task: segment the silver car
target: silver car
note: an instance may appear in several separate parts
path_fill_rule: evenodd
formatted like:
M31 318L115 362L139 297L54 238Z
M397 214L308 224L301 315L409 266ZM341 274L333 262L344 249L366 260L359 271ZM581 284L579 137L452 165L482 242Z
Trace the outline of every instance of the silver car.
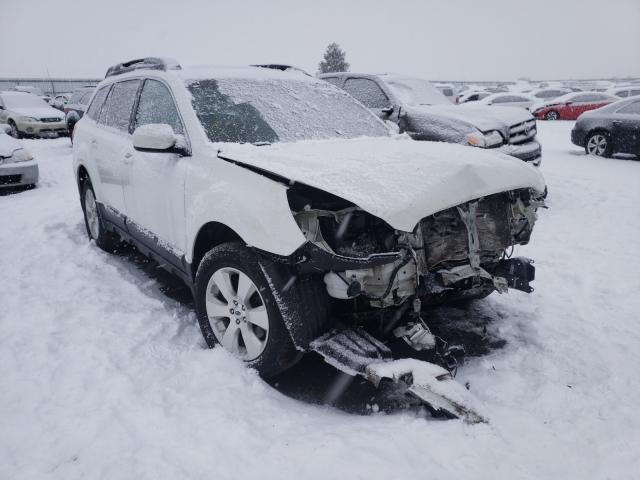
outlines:
M40 98L29 93L9 91L0 93L0 123L7 123L11 128L11 135L15 138L21 138L25 136L51 136L64 135L68 132L63 113L53 108Z
M37 162L28 150L17 140L11 137L7 134L10 130L9 126L0 124L0 189L24 186L33 186L37 183L39 176L39 171Z

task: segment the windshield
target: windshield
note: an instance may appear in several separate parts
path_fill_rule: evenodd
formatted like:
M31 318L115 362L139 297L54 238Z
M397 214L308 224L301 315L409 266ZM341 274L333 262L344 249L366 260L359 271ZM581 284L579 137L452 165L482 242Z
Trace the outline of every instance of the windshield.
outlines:
M4 103L6 108L10 109L15 108L40 108L44 107L48 108L49 106L45 101L40 98L30 94L6 94L2 95L2 99Z
M451 102L437 89L426 80L418 78L387 76L381 76L392 91L405 105L451 105Z
M263 143L286 142L315 139L352 138L364 136L385 136L389 133L381 121L346 93L326 82L304 80L263 78L222 78L215 80L187 80L187 86L192 95L192 101L195 111L211 142Z

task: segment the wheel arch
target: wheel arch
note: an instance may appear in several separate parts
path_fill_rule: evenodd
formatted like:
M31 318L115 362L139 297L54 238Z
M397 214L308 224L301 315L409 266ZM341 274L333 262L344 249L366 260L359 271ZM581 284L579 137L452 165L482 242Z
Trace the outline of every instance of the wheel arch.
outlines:
M246 245L246 243L237 232L223 223L215 221L211 221L201 226L196 235L194 240L192 252L191 271L192 280L195 281L195 277L199 265L206 253L213 248L223 243L237 241Z

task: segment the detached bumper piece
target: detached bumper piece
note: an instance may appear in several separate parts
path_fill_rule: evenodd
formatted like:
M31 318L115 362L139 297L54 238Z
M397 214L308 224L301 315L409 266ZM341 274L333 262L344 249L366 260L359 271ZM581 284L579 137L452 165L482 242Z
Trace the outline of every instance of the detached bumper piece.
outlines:
M388 382L400 393L410 396L432 411L451 418L460 418L469 423L487 422L478 412L477 403L469 391L454 380L449 372L436 364L415 359L393 359L391 349L361 328L346 328L328 333L311 342L310 349L320 354L327 363L350 375L363 377L377 387L384 381Z

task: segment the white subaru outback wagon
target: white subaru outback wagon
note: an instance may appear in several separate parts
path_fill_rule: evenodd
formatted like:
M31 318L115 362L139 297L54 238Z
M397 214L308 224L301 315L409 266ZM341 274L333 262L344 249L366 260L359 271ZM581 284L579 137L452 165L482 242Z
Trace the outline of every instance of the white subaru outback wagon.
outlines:
M428 326L428 305L482 297L511 288L529 292L534 273L530 259L509 257L512 246L528 243L546 185L539 170L509 156L443 143L414 141L405 135L391 135L384 123L344 91L298 71L256 67L184 69L170 60L149 58L113 65L97 88L86 113L75 129L74 168L88 235L101 249L114 250L120 241L131 242L191 286L202 333L209 347L219 344L268 377L294 364L305 351L316 350L334 365L352 374L372 373L369 364L395 361L386 338L402 340L416 350L436 348Z

